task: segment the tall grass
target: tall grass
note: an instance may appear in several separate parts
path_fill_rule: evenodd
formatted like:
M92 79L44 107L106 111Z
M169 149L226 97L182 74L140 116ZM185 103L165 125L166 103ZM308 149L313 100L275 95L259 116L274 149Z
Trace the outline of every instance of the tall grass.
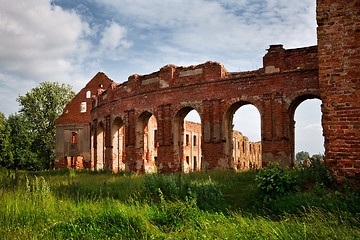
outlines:
M264 202L257 190L255 179L256 171L243 172L223 171L200 172L188 174L156 175L138 175L114 174L106 172L97 173L84 171L77 172L69 170L36 173L26 172L10 172L0 170L0 239L208 239L356 239L360 236L359 194L353 191L322 187L322 191L300 191L282 195L269 201ZM206 205L210 201L211 207Z

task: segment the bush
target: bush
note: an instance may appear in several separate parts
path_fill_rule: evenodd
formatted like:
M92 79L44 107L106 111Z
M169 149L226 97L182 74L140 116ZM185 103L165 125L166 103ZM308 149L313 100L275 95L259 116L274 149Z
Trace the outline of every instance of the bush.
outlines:
M320 158L316 157L312 157L310 160L310 165L308 166L302 166L300 171L299 174L299 181L303 188L309 187L305 185L309 184L314 185L315 190L320 190L325 187L330 188L334 187L334 181L332 177L328 172L326 164L326 162Z
M286 169L282 169L277 163L272 163L270 162L266 168L261 169L255 178L260 195L265 199L273 199L277 197L286 193L293 192L297 189L297 178L293 170Z

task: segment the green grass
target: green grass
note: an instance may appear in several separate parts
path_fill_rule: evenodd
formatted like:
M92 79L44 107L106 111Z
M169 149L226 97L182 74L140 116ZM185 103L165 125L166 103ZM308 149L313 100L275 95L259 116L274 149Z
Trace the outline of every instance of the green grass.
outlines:
M211 239L357 239L360 235L360 194L354 190L321 185L320 181L313 181L313 175L299 171L299 191L284 194L270 200L264 200L258 191L255 181L256 171L237 172L229 171L214 171L185 174L159 175L114 174L107 172L101 172L62 170L42 172L11 172L0 170L0 239Z

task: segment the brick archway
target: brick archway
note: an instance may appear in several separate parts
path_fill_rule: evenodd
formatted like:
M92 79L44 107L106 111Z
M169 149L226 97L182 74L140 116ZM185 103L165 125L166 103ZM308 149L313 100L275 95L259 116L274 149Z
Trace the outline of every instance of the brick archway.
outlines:
M291 157L292 161L291 164L292 167L295 163L295 122L294 118L295 112L298 106L302 103L307 100L313 99L317 99L321 100L320 96L310 93L306 93L308 94L305 94L298 96L294 99L293 100L289 106L288 111L289 115L289 119L290 139L290 144L292 156Z
M189 106L185 107L182 107L175 115L172 122L172 135L174 150L174 158L175 168L183 172L195 171L201 168L202 164L201 148L202 136L202 129L201 124L198 124L185 121L187 114L193 110L199 113L195 108Z
M270 47L264 58L264 68L250 72L242 73L230 73L219 63L209 62L195 66L185 67L179 67L168 65L162 68L157 72L144 76L132 75L127 82L117 86L112 86L97 96L93 102L92 119L100 119L108 115L124 115L125 129L126 160L131 171L146 171L142 168L144 156L141 152L141 130L144 125L144 120L148 119L150 115L156 115L158 140L157 159L159 163L159 171L181 171L181 152L178 147L181 137L181 122L184 116L192 109L196 109L201 116L202 124L202 136L201 147L203 164L205 168L216 168L229 169L234 167L230 159L230 153L232 146L229 135L230 116L241 104L250 103L256 106L260 113L262 125L262 161L265 165L271 161L277 161L283 166L290 166L293 161L290 122L288 114L289 102L293 102L294 96L300 96L305 92L309 92L319 95L317 60L317 54L316 47L286 50L280 45L275 45Z
M128 167L125 160L125 128L123 120L120 117L116 117L112 123L111 128L111 148L112 152L111 157L111 170L115 172L128 170Z
M106 163L105 154L105 128L103 122L99 122L96 127L97 131L95 136L96 142L94 153L95 151L95 169L97 170L101 170L105 168L105 161Z
M143 111L145 112L141 113L136 122L135 129L136 136L135 140L136 158L135 162L132 164L135 168L137 172L155 172L155 160L157 157L157 145L156 141L157 137L156 138L157 132L157 121L154 115L147 111Z
M242 100L234 103L228 108L224 115L223 120L222 129L223 135L223 139L224 147L223 145L225 159L223 160L228 164L230 169L245 169L244 166L240 166L237 159L234 159L234 152L241 147L234 144L234 140L236 139L234 134L236 133L233 128L233 119L235 112L243 106L247 105L251 105L255 107L261 116L261 113L256 105L249 101ZM242 147L244 150L240 151L240 153L245 154L245 142L241 140ZM260 153L262 156L261 146L260 148ZM257 167L262 167L259 163ZM241 133L237 133L238 136ZM246 144L249 145L249 143Z
M162 171L173 171L177 168L172 168L174 150L172 132L172 123L178 107L193 103L193 107L201 110L203 128L202 153L208 168L229 168L224 162L224 137L223 116L234 99L256 99L262 122L262 142L263 164L273 161L279 162L284 166L291 166L293 157L293 135L290 106L297 97L309 93L322 98L322 119L325 141L325 155L328 167L340 182L347 176L360 182L359 145L360 116L359 92L359 42L354 40L358 36L360 9L358 0L345 1L317 0L318 46L286 50L280 45L271 45L263 59L263 68L247 72L228 72L220 63L210 62L194 66L182 67L167 65L156 72L144 76L133 75L124 83L116 84L102 73L98 73L76 96L65 108L64 112L56 121L56 166L64 166L64 157L69 155L68 142L68 131L75 131L81 133L76 154L84 160L84 166L91 165L96 165L97 131L96 119L107 119L104 125L105 137L110 136L109 119L114 116L123 116L125 127L126 162L133 163L137 160L135 147L136 137L136 113L150 111L156 115L158 122L158 159L162 166ZM91 99L87 98L87 90L93 95L91 104L92 108L86 107L86 111L80 111L81 106L89 106ZM140 170L130 166L131 171ZM107 138L106 150L110 146ZM88 148L91 138L91 150ZM91 130L88 123L92 123Z

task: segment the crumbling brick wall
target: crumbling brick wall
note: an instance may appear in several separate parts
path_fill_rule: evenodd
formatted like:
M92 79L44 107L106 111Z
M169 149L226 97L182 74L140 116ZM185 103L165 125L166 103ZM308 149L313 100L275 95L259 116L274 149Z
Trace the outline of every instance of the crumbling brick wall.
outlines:
M359 60L360 52L360 1L356 0L343 1L329 0L317 0L317 10L319 62L319 78L321 93L323 118L322 122L325 141L325 157L329 168L339 181L343 181L345 176L356 179L360 183L360 71Z
M91 111L92 97L97 94L98 91L102 89L107 89L113 82L103 73L98 73L89 82L71 101L64 109L63 113L56 121L56 151L55 168L65 168L75 164L80 169L82 165L85 168L91 168L90 145L90 135ZM70 163L72 158L73 164ZM74 136L76 136L76 142L74 137Z
M203 168L220 168L225 169L234 168L233 157L232 116L238 108L246 104L253 104L260 112L262 123L262 137L261 146L263 166L272 161L277 161L283 166L291 166L294 162L294 127L293 114L296 108L302 101L312 98L320 98L318 80L317 57L317 46L312 47L286 50L280 45L273 45L268 49L268 53L264 57L264 67L254 71L246 72L228 72L221 64L214 62L208 62L194 66L184 67L179 67L172 65L165 66L158 71L147 75L133 75L125 82L116 86L112 86L97 95L93 102L92 118L93 152L93 161L95 165L99 162L96 157L111 159L113 146L111 142L111 127L115 118L120 118L125 128L125 162L127 171L144 172L144 158L142 149L141 130L145 120L154 115L157 123L157 137L158 141L157 156L158 170L164 172L184 171L182 146L183 124L184 116L194 108L199 114L202 122L201 151L202 157L201 164ZM105 138L105 143L100 146L97 142L101 138ZM104 136L98 138L98 132L103 132Z
M191 109L196 109L202 119L201 138L202 167L207 168L231 168L235 166L233 162L233 146L232 116L238 108L246 104L252 104L258 109L261 116L261 144L257 146L262 152L262 165L266 166L268 162L275 161L284 166L291 166L294 162L294 113L298 105L306 99L317 98L322 100L323 117L322 122L325 140L325 153L328 166L340 182L344 175L358 180L360 173L360 100L359 82L360 71L359 62L360 4L358 0L341 1L329 0L317 0L318 46L294 49L285 49L280 45L271 45L263 59L263 68L248 72L228 72L220 63L212 62L187 67L165 66L157 72L142 76L134 74L123 84L114 84L101 72L93 78L103 81L99 91L99 83L92 85L97 81L90 81L86 88L90 87L91 94L97 93L92 102L92 111L90 116L90 99L84 97L86 93L82 90L65 109L64 114L57 120L56 163L58 167L67 166L69 155L77 155L82 158L84 167L104 166L119 170L134 171L142 171L142 157L139 153L139 118L153 116L156 120L157 164L161 172L182 171L180 150L183 119ZM78 134L79 142L84 146L81 151L74 145L70 150L66 145L74 131ZM124 136L118 140L121 144L114 144L114 129L120 129ZM81 112L85 104L87 111Z

